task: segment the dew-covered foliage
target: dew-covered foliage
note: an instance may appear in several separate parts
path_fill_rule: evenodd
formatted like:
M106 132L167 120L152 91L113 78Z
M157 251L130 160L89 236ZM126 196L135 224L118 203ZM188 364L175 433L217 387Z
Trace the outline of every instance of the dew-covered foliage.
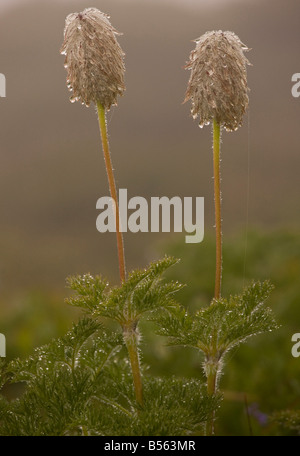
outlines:
M164 310L155 319L159 325L158 334L169 337L171 345L180 345L192 347L201 351L208 357L212 357L218 360L222 359L226 352L243 342L250 337L265 331L271 331L278 328L270 308L264 306L264 303L267 299L273 287L268 281L254 283L245 289L242 295L232 296L228 299L214 299L210 306L202 309L193 314L188 313L179 305L171 309Z
M70 304L82 307L87 314L79 320L65 336L53 340L47 345L37 348L31 356L23 360L17 359L1 366L1 375L2 385L15 383L24 385L24 394L10 402L2 394L0 402L0 431L1 435L188 435L194 432L200 433L209 414L219 406L220 396L208 397L205 386L202 381L179 378L155 378L147 374L146 366L142 366L144 394L144 403L142 407L137 402L135 397L131 371L122 331L115 332L106 328L100 320L103 316L114 319L122 324L129 319L137 323L143 314L150 314L160 308L175 307L174 294L180 288L179 284L171 282L163 283L161 275L166 269L177 262L173 258L167 258L151 264L148 269L135 271L121 287L109 288L108 284L100 278L89 275L69 279L68 283L78 293L69 300Z
M294 435L299 436L300 434L300 411L299 409L295 410L290 409L292 410L287 409L289 410L285 410L278 412L274 413L271 417L272 421L278 425L278 427L284 431L285 435Z
M104 435L158 435L187 435L204 433L205 422L220 408L221 394L208 395L205 380L180 378L175 376L157 377L150 375L146 365L141 365L144 400L142 406L136 399L131 369L123 329L130 321L135 331L140 320L144 318L155 322L159 334L168 337L170 345L191 346L203 352L205 360L214 359L221 362L226 352L255 334L274 329L276 325L271 310L263 306L272 288L269 282L253 283L241 295L212 301L211 305L192 314L175 301L175 295L183 286L177 282L163 280L163 273L178 262L173 257L167 257L152 263L146 269L133 271L126 282L118 287L111 287L104 279L87 274L69 278L67 283L74 292L68 303L82 308L85 314L64 336L53 340L48 344L36 349L30 357L1 363L1 388L13 384L23 385L23 393L13 400L8 401L4 394L0 395L0 435ZM107 324L109 318L118 322L117 329L113 331Z
M165 271L178 262L178 260L167 256L159 261L151 263L147 269L131 272L127 280L119 287L110 288L105 280L98 276L94 278L90 275L72 277L68 279L68 286L75 291L76 295L68 300L69 304L80 307L85 311L97 317L106 317L116 321L122 325L127 322L134 322L136 325L143 314L156 312L159 309L172 307L176 304L174 298L175 293L181 289L183 285L177 282L169 281L166 283L162 283L162 275Z

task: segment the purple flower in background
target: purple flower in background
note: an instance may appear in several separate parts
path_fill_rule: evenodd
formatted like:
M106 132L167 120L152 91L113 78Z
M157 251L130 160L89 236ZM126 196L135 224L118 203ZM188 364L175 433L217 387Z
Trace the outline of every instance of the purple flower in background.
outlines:
M249 415L255 418L261 426L266 426L268 423L268 417L265 413L261 412L257 403L253 403L248 407L248 411Z

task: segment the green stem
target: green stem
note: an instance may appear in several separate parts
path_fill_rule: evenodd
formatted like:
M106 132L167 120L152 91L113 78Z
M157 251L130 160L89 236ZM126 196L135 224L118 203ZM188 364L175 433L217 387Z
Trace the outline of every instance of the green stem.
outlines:
M132 325L123 326L123 335L126 346L128 351L131 367L132 372L135 391L137 403L141 406L143 406L143 390L141 374L140 368L140 364L138 352L138 335Z
M221 132L220 123L214 119L213 124L213 156L214 178L214 190L215 212L216 245L216 260L215 287L214 298L218 300L221 296L222 264L222 230L221 207L220 171L220 144ZM215 329L212 334L211 344L210 348L212 351L206 362L205 371L207 379L207 392L209 396L213 396L216 392L217 388L217 379L219 363L216 357L216 344ZM215 415L213 411L206 422L206 435L210 436L214 434L214 423Z
M207 392L209 396L213 396L216 392L217 384L218 362L213 360L209 361L207 361L205 371L206 369L207 385ZM210 417L209 415L206 425L206 436L210 436L214 434L214 424L215 416L214 412L212 412Z
M82 426L82 435L85 436L89 436L88 430L86 426Z
M216 244L216 265L215 288L215 293L214 295L215 299L220 298L221 294L222 265L222 231L221 208L221 201L220 178L220 139L221 133L220 129L220 125L214 118L213 125L213 151L214 173L214 189L215 211Z
M107 174L111 198L112 198L115 204L116 231L119 266L119 270L121 282L124 282L126 278L125 260L123 238L122 234L120 230L120 220L117 193L113 170L109 147L106 122L106 113L104 108L100 102L97 102L97 108L100 131L102 142L103 151Z

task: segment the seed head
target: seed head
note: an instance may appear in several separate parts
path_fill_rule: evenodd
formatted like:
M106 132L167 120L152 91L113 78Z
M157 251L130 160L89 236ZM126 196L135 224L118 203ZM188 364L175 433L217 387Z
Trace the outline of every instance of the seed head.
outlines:
M246 64L250 64L243 52L249 50L233 32L212 31L206 33L196 40L196 47L191 53L185 68L191 70L191 73L184 101L191 100L192 104L191 111L193 118L199 117L199 123L200 127L209 124L214 119L228 131L236 130L242 123L243 116L248 106L249 101L247 81Z
M122 95L125 89L124 80L124 74L125 70L124 61L124 54L116 39L115 35L119 34L112 26L109 21L109 17L95 8L88 8L80 13L73 13L68 15L65 22L64 39L60 52L65 55L65 67L67 70L67 85L69 89L73 93L70 99L73 102L79 100L88 107L92 101L95 103L99 102L103 105L105 109L109 110L112 105L117 105L117 96Z

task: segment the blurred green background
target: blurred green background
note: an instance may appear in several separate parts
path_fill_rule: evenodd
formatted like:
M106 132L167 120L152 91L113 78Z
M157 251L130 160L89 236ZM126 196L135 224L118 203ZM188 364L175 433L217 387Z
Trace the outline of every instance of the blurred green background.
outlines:
M6 335L8 359L29 354L33 348L64 332L79 314L63 302L66 295L65 276L78 273L101 273L114 284L118 282L118 267L114 234L99 234L96 229L96 202L99 197L109 195L94 109L70 103L65 81L66 75L59 49L62 42L65 16L93 5L110 15L112 24L124 34L118 39L126 54L126 93L108 115L111 150L118 186L127 189L129 198L133 196L205 196L205 237L201 245L184 244L184 234L125 234L127 269L143 266L167 252L183 260L172 272L176 278L187 285L178 298L186 306L194 309L209 303L213 291L214 269L214 220L211 139L210 128L199 129L190 116L188 104L182 105L189 74L183 68L194 45L191 41L211 29L233 30L252 50L247 56L253 65L249 67L250 105L243 127L234 133L224 133L222 148L222 173L224 252L223 294L237 293L252 279L270 279L275 286L269 304L274 310L282 327L278 332L258 337L230 355L221 384L225 397L218 425L219 434L272 434L278 431L267 417L275 410L299 407L299 360L291 355L291 335L300 331L299 290L300 239L299 124L300 101L291 96L292 74L298 72L300 3L296 0L222 0L210 2L109 0L97 1L25 1L3 2L1 8L0 72L6 75L7 97L0 100L0 208L0 332ZM143 348L145 361L155 374L202 375L201 359L193 352L167 348L159 338L153 337L151 327L146 324Z

